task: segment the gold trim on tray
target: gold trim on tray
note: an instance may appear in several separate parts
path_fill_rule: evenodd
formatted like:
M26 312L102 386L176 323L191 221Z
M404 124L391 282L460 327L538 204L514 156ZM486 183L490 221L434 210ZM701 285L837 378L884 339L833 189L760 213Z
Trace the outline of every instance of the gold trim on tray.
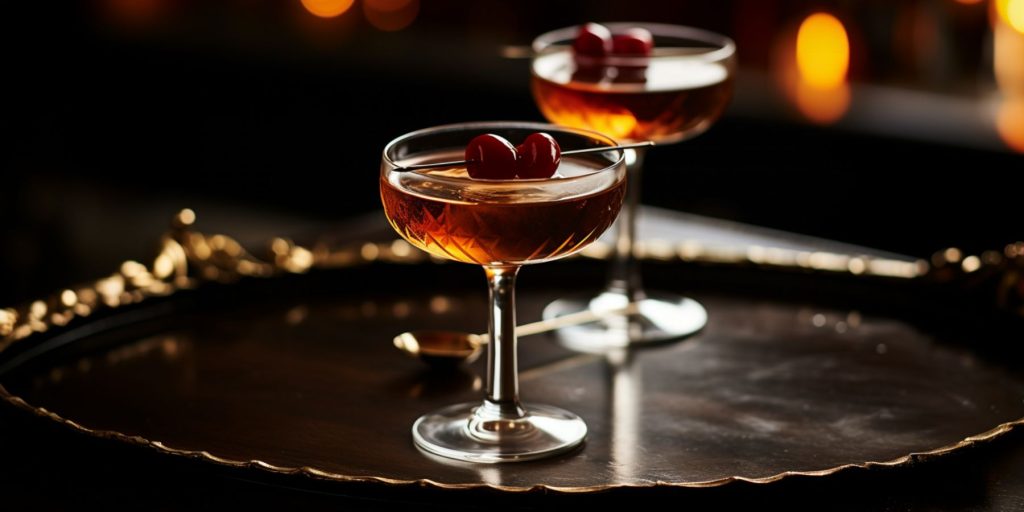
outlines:
M319 243L307 248L281 237L270 241L266 260L255 257L233 238L220 234L208 235L191 229L197 217L192 210L184 209L173 218L170 230L160 238L160 250L150 265L126 260L114 274L76 287L64 289L48 297L14 308L0 309L0 352L52 329L65 326L73 319L190 289L204 282L232 282L245 277L269 277L292 273L303 273L313 268L351 267L378 261L397 263L423 263L431 258L402 240L380 243L368 242L335 249ZM855 255L753 246L740 249L710 247L694 241L675 243L651 239L637 248L640 258L669 262L678 261L712 265L749 266L905 280L924 280L989 293L995 307L1024 317L1024 242L1007 245L1002 252L988 251L978 255L966 255L954 247L935 253L930 261L910 261ZM278 466L259 460L232 460L204 451L178 449L153 440L114 431L92 429L41 407L32 406L0 385L0 397L11 405L92 436L145 446L163 453L204 460L236 468L254 468L280 474L302 474L315 478L336 481L428 486L446 489L486 488L512 492L544 490L568 493L595 492L618 488L677 487L713 487L736 481L767 484L791 476L827 476L848 468L894 467L944 454L995 438L1023 424L1024 418L1000 424L990 430L932 450L907 454L890 460L853 463L815 471L788 471L761 478L735 476L700 482L660 482L579 487L539 486L507 486L484 483L450 484L427 479L405 480L373 476L340 474L309 467ZM581 253L585 258L605 259L611 248L597 242Z

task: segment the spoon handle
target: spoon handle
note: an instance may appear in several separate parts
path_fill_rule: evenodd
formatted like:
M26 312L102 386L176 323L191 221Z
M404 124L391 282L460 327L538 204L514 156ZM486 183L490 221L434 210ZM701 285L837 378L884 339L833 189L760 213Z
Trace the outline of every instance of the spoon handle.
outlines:
M543 320L522 325L517 327L516 332L517 336L528 336L543 333L565 327L592 322L611 316L633 314L639 309L637 303L631 303L621 308L601 311L586 310L562 316L552 319Z

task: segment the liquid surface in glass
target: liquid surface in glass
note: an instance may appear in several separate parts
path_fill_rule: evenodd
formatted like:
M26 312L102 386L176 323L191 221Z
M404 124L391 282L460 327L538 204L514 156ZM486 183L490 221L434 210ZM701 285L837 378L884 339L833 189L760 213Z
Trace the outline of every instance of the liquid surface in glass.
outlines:
M381 194L386 216L394 229L413 245L438 257L482 265L503 265L537 263L569 255L583 248L603 233L614 220L623 200L625 180L614 172L594 173L601 170L598 163L580 158L563 157L555 178L544 180L471 181L465 167L447 168L390 174L381 178ZM445 151L397 162L402 165L462 159L461 152Z
M702 133L720 117L731 97L733 84L731 69L727 63L706 61L694 55L664 56L649 59L646 66L577 66L572 51L564 48L539 56L533 60L531 87L537 103L545 117L555 124L601 132L620 141L651 140L660 143L676 142Z

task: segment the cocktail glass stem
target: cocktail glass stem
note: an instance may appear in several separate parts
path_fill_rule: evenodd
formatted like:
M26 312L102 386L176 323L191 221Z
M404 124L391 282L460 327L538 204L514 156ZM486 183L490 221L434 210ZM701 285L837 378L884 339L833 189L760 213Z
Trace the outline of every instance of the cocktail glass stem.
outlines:
M636 311L627 315L609 317L599 324L578 325L560 330L559 337L563 344L572 349L587 352L602 352L610 349L676 340L699 332L707 323L707 311L693 299L671 293L644 291L639 262L636 256L637 225L642 181L641 176L645 151L641 148L624 150L627 169L627 187L623 205L615 225L616 235L608 281L603 291L594 298L567 298L554 301L544 311L544 318L552 319L586 310L594 312L607 312L633 304Z
M621 295L625 297L625 303L643 300L642 277L634 253L636 239L638 206L640 201L642 168L646 149L625 149L625 157L627 165L627 188L623 206L618 217L615 230L616 236L606 293Z
M519 266L486 266L490 299L487 394L483 402L454 405L421 417L413 426L414 440L419 447L435 454L468 461L488 463L535 459L550 456L570 450L583 442L587 429L582 419L570 412L552 406L533 404L527 410L519 402L517 363L515 296L515 282Z
M489 314L489 328L490 342L488 346L487 371L487 394L484 405L478 411L478 416L485 416L490 419L511 419L524 417L525 413L519 401L517 355L515 285L520 266L486 266L485 271L488 279L490 307Z

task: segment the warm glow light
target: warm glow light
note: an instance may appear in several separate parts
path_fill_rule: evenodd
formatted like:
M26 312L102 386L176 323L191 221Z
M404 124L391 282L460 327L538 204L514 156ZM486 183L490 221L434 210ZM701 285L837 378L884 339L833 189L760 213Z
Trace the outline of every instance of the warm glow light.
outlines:
M387 31L395 31L402 30L413 22L418 14L419 8L419 0L363 0L364 13L369 23L380 30Z
M326 18L336 17L347 11L353 4L355 0L300 0L304 7L311 13L319 17Z
M956 0L956 2L966 5L972 5L977 4L982 2L982 0Z
M1024 33L1024 0L1008 0L1006 8L1006 15L1005 19L1009 25L1019 32Z
M604 109L559 112L557 124L573 128L594 130L614 138L626 138L636 130L638 125L636 117L627 109L610 106Z
M1016 0L1016 4L1012 1L996 2L997 7L1002 3L1006 9L1005 14L1001 11L993 29L993 66L997 84L1004 98L995 113L995 125L997 133L1006 145L1015 151L1024 153L1024 57L1024 31L1011 25L1013 10L1024 8L1024 0ZM1024 13L1019 13L1020 20L1024 26Z
M995 78L1000 90L1006 95L1024 96L1024 33L1016 31L1007 24L999 22L993 29L993 61Z
M807 83L802 82L797 84L795 102L797 109L810 121L820 124L830 124L838 120L845 114L849 107L851 99L850 87L846 84L842 84L838 87L828 88L815 87Z
M993 0L997 19L993 21L1005 23L1020 33L1024 33L1024 0Z
M850 108L852 92L847 80L851 57L850 44L846 28L836 17L823 13L816 13L807 17L799 24L779 34L774 51L774 66L777 80L788 98L804 118L818 124L831 124L841 119Z
M1003 102L998 109L996 117L996 127L998 133L1006 145L1018 152L1024 153L1024 98L1010 98Z
M850 48L847 33L842 23L832 15L824 13L814 13L802 22L797 35L796 54L797 65L801 78L810 85L821 88L834 88L844 83L849 66L850 56ZM1020 2L1024 0L1014 0Z
M588 128L610 135L615 138L624 138L635 131L638 123L634 115L629 111L624 108L619 111L608 110L603 112L603 115L597 115L587 116L587 121L581 124L580 128Z

